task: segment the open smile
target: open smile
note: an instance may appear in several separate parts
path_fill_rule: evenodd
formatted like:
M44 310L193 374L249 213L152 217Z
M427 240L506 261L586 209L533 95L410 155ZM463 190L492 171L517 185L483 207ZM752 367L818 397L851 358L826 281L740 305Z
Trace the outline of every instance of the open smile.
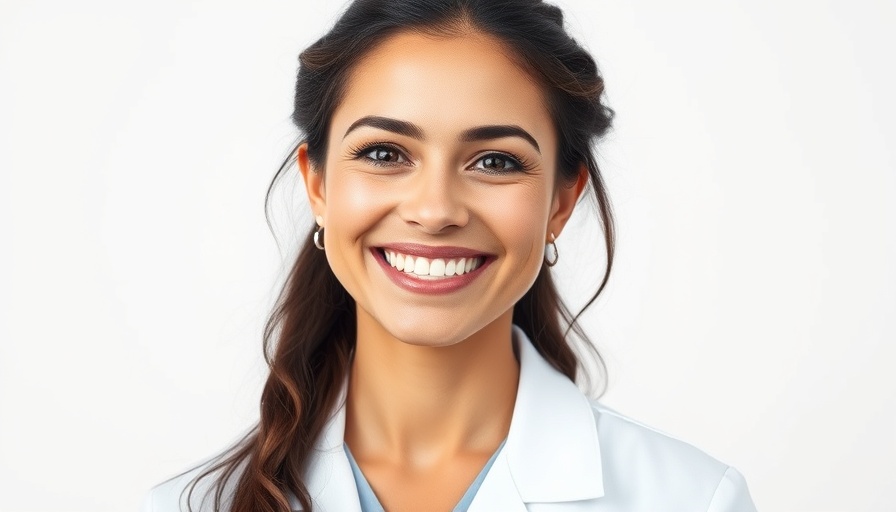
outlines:
M400 287L412 292L428 294L437 294L454 292L472 283L493 260L493 256L469 249L457 247L435 247L416 244L394 244L372 249L374 256L391 280Z

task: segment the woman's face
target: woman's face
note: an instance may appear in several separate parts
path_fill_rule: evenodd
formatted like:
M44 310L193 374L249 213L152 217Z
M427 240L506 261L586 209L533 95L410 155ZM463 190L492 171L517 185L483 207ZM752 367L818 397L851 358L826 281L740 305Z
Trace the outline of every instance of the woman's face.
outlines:
M405 343L440 347L463 341L507 313L531 286L543 263L544 244L561 230L585 181L583 176L576 185L555 184L557 141L541 88L487 36L474 35L452 38L403 33L388 38L359 62L351 75L344 98L334 113L328 136L328 149L323 173L311 169L304 146L298 153L313 211L322 221L327 259L338 279L357 302L359 325L375 325Z

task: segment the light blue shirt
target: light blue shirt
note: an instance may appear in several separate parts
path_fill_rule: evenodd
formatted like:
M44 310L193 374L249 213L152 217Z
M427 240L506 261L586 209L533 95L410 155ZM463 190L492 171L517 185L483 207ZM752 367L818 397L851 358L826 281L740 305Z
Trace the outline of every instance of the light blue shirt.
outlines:
M345 452L349 460L356 484L360 501L362 512L385 512L384 508L379 501L360 469L351 453L347 444L343 444ZM488 461L457 504L454 508L452 512L466 512L494 461L504 445L504 441L502 441L498 448Z

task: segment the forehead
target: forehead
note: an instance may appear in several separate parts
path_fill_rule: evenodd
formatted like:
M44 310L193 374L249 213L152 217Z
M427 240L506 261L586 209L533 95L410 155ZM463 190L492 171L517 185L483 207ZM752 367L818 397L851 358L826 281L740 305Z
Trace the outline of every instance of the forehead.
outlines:
M455 36L434 36L404 31L390 37L378 45L356 64L350 75L342 102L334 113L331 127L333 132L342 133L354 120L367 115L379 115L410 121L421 126L428 135L447 136L473 126L492 124L516 124L529 131L540 141L553 145L552 124L541 87L510 55L500 43L491 37L477 33Z

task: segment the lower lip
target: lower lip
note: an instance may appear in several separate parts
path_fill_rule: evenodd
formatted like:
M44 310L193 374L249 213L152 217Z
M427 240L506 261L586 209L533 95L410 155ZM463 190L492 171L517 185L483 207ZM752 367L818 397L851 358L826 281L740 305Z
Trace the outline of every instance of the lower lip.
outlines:
M491 258L486 257L484 262L476 269L458 276L430 279L423 279L396 269L387 262L382 252L377 249L370 249L374 257L386 274L395 284L404 289L415 293L435 295L455 292L471 284L491 262Z

